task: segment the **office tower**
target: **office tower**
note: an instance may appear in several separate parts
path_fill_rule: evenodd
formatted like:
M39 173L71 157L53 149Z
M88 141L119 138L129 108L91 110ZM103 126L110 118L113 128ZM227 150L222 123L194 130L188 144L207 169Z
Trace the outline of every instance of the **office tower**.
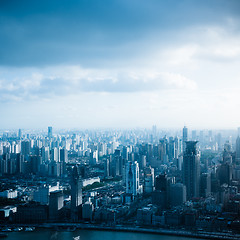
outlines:
M106 158L104 161L104 177L109 177L110 175L110 162L109 158Z
M129 148L125 146L123 146L122 155L123 158L126 162L128 160Z
M79 170L77 166L74 166L72 170L71 181L71 218L74 222L78 220L78 208L82 203L82 180L79 173Z
M170 137L169 139L168 150L168 157L170 162L172 162L175 157L175 142L173 138L174 137Z
M165 174L161 174L157 176L155 182L155 190L162 191L167 191L167 185L168 187L167 180L167 175Z
M240 161L240 137L238 136L236 140L236 158L235 156L236 160L235 158L236 163L238 163L239 165Z
M55 147L52 149L51 150L51 161L54 162L59 162L59 149Z
M93 150L95 151L92 150L90 154L90 158L89 163L91 165L96 165L98 162L98 150Z
M29 155L30 153L30 141L26 140L24 141L22 141L21 144L21 153L25 156Z
M185 201L186 203L186 186L180 183L175 183L177 184L171 184L170 187L170 205L173 206L179 206L183 204Z
M157 176L155 180L155 190L152 195L153 204L155 204L162 208L163 209L165 209L169 207L170 199L170 184L171 184L175 183L174 178L169 177L168 178L166 174L161 174Z
M50 157L49 156L49 147L42 147L41 150L42 162L44 163L48 161Z
M59 211L63 208L64 198L62 190L57 190L55 191L50 193L49 200L49 220L51 221L55 221L59 219Z
M54 177L59 177L61 174L61 163L59 162L52 161L47 165L48 167L48 175Z
M160 161L164 162L165 163L169 162L168 161L167 148L168 148L167 139L160 139L159 142L159 147Z
M20 153L18 153L16 157L16 173L19 174L23 173L24 171L24 158L22 154Z
M233 171L232 165L228 163L224 163L220 165L217 169L217 177L220 183L220 185L224 184L224 183L229 185L231 183Z
M139 192L139 167L137 161L131 162L130 160L126 165L126 193L133 194L131 195L136 196Z
M40 165L42 164L42 160L40 156L35 155L31 155L29 158L31 170L31 173L35 174L39 173L40 169Z
M186 148L184 152L183 159L183 183L186 187L187 195L187 200L188 200L194 197L199 197L199 193L200 175L200 155L196 145L198 141L187 141L186 144Z
M51 139L53 135L52 134L52 127L50 125L48 128L48 138Z
M62 149L60 149L60 162L67 163L68 163L68 151L64 148Z
M116 149L112 158L111 167L112 175L113 177L117 176L122 175L123 162L123 158L122 158L120 150Z
M18 134L18 138L21 139L22 137L22 131L23 130L19 129Z
M66 163L68 163L68 151L64 148L65 149L60 149L60 156L61 170L61 174L65 174L66 172Z
M145 193L149 193L153 192L154 188L154 178L155 180L154 173L154 168L149 167L145 169L144 178L144 191Z
M186 126L184 126L183 131L182 143L183 149L182 150L184 154L186 147L186 141L188 141L188 130Z
M174 138L175 150L175 158L178 158L180 152L179 149L179 138L177 137Z
M209 196L211 192L211 173L202 173L200 177L200 196L205 198Z

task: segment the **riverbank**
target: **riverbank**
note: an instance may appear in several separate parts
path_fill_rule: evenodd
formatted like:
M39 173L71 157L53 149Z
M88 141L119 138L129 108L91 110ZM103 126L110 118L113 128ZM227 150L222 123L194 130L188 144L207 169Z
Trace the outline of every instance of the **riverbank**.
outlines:
M217 232L192 231L180 230L159 229L145 228L137 226L135 227L130 227L121 225L113 226L103 226L103 225L76 223L77 224L69 223L48 223L44 224L29 224L25 226L31 226L31 227L51 229L58 231L74 231L78 229L89 230L105 231L128 232L142 233L151 234L156 234L174 236L194 238L203 239L235 240L239 240L240 238L240 234L225 233ZM24 226L24 224L22 224L18 226ZM15 228L18 225L14 225ZM11 227L11 225L7 226Z

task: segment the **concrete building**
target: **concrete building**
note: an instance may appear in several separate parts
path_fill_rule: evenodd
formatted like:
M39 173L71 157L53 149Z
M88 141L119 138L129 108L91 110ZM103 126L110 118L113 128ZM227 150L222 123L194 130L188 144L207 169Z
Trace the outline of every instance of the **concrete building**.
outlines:
M71 220L75 222L76 221L78 220L78 208L82 203L82 180L80 176L78 167L76 165L72 170L71 187Z
M136 196L139 192L139 167L137 161L131 162L132 161L128 161L126 165L126 193L133 194L131 195Z
M183 160L183 183L186 187L187 195L187 200L188 200L194 197L199 197L200 179L200 154L196 147L197 141L187 141L186 144L186 150L184 151Z

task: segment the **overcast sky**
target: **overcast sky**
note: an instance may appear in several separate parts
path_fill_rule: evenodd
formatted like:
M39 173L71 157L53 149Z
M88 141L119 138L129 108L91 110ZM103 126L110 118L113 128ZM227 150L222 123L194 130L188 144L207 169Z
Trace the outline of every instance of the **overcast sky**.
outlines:
M154 123L160 128L181 128L185 124L190 128L235 128L240 126L240 0L170 0L166 1L154 0L48 0L30 1L24 0L0 0L0 129L25 128L45 128L51 125L56 128L95 128L102 127L118 128L151 127Z

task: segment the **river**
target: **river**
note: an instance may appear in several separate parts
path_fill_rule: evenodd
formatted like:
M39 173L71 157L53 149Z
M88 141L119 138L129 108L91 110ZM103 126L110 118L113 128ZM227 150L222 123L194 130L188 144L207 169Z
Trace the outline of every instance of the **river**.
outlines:
M196 238L180 237L163 235L151 234L127 232L116 232L108 231L86 230L77 230L73 232L59 232L43 229L41 230L36 230L33 232L12 232L8 233L6 240L72 240L78 236L80 236L79 240L196 240Z

